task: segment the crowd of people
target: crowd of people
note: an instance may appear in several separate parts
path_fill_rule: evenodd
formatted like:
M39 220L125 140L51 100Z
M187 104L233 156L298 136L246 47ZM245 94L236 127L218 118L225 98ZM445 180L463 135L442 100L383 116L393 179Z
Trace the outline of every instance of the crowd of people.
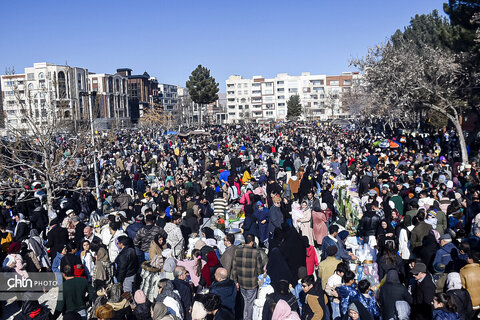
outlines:
M185 320L196 319L362 319L475 319L480 309L480 191L477 161L472 154L470 163L461 163L454 131L440 131L429 134L381 134L368 129L349 129L313 124L301 126L289 123L264 126L228 126L209 128L206 135L160 135L152 130L121 131L112 136L96 138L100 150L98 161L102 207L98 209L92 165L87 156L65 162L72 170L67 179L57 186L52 210L48 210L44 179L29 173L25 166L8 173L11 189L1 193L2 209L0 216L1 258L4 275L27 278L37 272L55 275L60 293L53 311L34 299L18 299L21 309L14 319L135 319L139 320L178 319ZM347 211L344 205L346 193L357 209ZM59 139L59 145L68 157L69 140ZM375 142L386 138L399 143L383 146Z

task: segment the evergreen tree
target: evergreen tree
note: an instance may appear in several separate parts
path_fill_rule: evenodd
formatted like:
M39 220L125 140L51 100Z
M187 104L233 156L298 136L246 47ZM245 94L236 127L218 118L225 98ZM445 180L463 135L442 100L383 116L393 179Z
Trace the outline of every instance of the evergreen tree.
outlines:
M210 74L210 70L206 68L199 64L196 69L192 71L188 81L186 82L186 86L189 92L191 98L195 103L200 104L199 118L199 124L201 124L202 118L201 111L202 105L209 104L218 100L219 85L216 81Z
M292 95L294 96L290 96L289 100L287 102L287 119L291 120L295 120L301 115L302 111L302 106L300 102L300 98L299 95Z

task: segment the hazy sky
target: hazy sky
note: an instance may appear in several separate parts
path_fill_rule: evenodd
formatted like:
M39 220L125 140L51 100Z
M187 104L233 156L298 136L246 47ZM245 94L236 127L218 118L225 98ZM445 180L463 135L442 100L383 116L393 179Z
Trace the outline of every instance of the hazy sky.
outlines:
M183 85L194 68L199 64L208 67L224 92L225 80L232 74L238 74L248 78L257 75L271 77L284 72L295 75L308 71L314 74L334 75L349 70L349 59L364 55L369 47L385 40L397 29L408 25L411 17L437 9L443 13L441 0L382 0L368 1L315 0L307 1L259 0L255 1L203 0L191 0L149 1L145 0L79 1L19 0L15 1L2 1L0 8L0 73L4 73L5 67L15 67L16 73L23 73L24 67L31 66L35 62L48 62L88 68L91 72L114 73L117 68L130 67L136 75L145 71L164 83Z

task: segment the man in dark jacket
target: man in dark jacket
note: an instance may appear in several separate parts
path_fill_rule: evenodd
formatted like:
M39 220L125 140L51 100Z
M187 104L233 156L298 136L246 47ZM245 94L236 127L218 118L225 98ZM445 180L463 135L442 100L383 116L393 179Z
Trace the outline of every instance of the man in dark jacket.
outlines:
M50 249L50 256L52 260L56 257L57 253L61 252L68 242L68 233L67 229L61 227L58 218L54 218L50 223L51 228L47 235L47 242L46 247Z
M222 303L222 307L224 307L230 311L235 315L235 306L237 291L236 286L234 281L228 278L228 271L224 268L218 268L215 273L215 278L216 282L211 286L209 292L220 296Z
M152 213L148 215L146 215L145 220L146 224L143 228L139 229L133 241L135 247L141 250L144 254L144 260L146 261L150 260L149 257L149 250L151 242L154 240L156 235L160 234L166 239L168 235L163 229L155 225L155 217Z
M137 258L132 244L131 239L126 236L121 236L117 238L118 243L117 245L120 250L119 254L115 260L116 269L115 270L115 276L118 282L123 284L123 292L132 292L132 289L135 278L136 273L139 267Z
M376 231L380 223L380 218L376 213L371 210L371 205L367 203L367 210L362 217L359 223L358 230L358 235L361 237L365 237L364 242L368 241L368 237L371 236L375 236Z
M270 217L268 230L270 234L273 234L275 228L281 228L283 221L283 215L281 209L281 197L277 195L273 199L273 205L269 213Z
M430 274L427 271L427 266L423 263L416 263L414 267L411 272L415 280L415 282L412 288L412 292L413 302L411 319L417 320L432 319L433 315L432 303L435 292L435 285Z
M182 306L184 310L184 314L186 315L186 319L189 320L191 319L191 309L193 305L193 297L190 285L186 280L187 278L187 273L186 269L182 266L177 266L174 271L175 279L172 281L175 288L179 293L181 298Z

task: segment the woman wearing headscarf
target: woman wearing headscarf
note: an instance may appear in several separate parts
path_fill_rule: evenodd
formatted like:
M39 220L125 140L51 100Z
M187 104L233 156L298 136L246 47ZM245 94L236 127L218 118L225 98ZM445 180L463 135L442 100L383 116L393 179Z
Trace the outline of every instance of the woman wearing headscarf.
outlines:
M332 214L331 210L329 209L326 203L321 203L321 211L316 211L312 210L313 228L313 238L317 245L321 246L324 237L328 235L328 229L326 224L329 218Z
M184 319L182 304L180 296L177 290L174 289L173 281L166 279L162 279L158 284L158 291L159 293L154 303L161 302L164 304L174 312L176 317L180 319Z
M285 258L279 248L273 248L269 253L268 258L268 262L266 266L266 272L270 278L272 286L276 285L280 280L286 280L290 283L294 283L294 279L289 268Z
M103 246L98 246L92 245L92 251L95 252L96 250L95 257L95 263L92 274L91 273L92 278L92 282L94 286L95 290L99 290L101 288L105 288L108 284L112 283L113 277L113 268L111 263L109 259L108 252Z
M162 256L162 250L166 248L166 239L161 234L158 234L154 237L154 241L151 242L149 250L149 259L152 260L158 255Z
M378 248L378 255L381 256L385 247L387 243L394 243L394 244L396 248L396 241L395 230L386 220L382 220L379 225L376 233Z
M157 302L153 305L152 310L152 319L155 320L175 320L177 319L174 315L170 314L167 307L164 303L160 302Z
M373 320L373 317L363 305L360 301L351 301L353 302L349 305L347 314L341 319L345 320Z
M272 319L279 320L300 320L300 318L297 312L293 311L292 310L288 303L283 300L279 300L274 310L273 314Z
M397 270L392 269L387 272L386 279L385 283L381 286L378 295L378 301L382 315L382 319L390 319L394 318L396 309L396 303L399 301L404 301L409 304L412 304L413 300L411 295L402 283L401 285Z
M446 285L447 289L446 294L453 298L457 307L458 312L461 320L465 320L472 319L473 315L473 311L472 302L469 292L465 289L462 286L460 274L456 272L452 272L447 275Z
M304 243L301 235L293 228L284 223L282 226L284 233L284 240L280 246L280 250L285 258L288 265L291 273L294 280L292 284L296 283L298 279L298 271L300 267L306 267L306 252Z
M8 254L4 261L3 262L3 268L9 270L13 270L19 275L27 279L28 275L28 274L25 269L25 264L23 260L21 255L19 253L21 249L21 243L19 242L12 242L8 250Z
M217 268L221 267L221 265L219 261L215 252L213 251L212 251L208 253L207 258L207 262L203 267L201 273L201 278L199 283L203 286L207 288L209 288L215 279L214 275Z
M30 232L30 236L28 240L28 247L34 254L37 258L43 271L51 269L51 266L47 251L43 243L43 241L40 237L37 230L33 228Z
M132 309L130 305L129 301L122 296L122 291L123 285L120 283L116 283L110 287L107 293L108 299L107 305L112 306L114 313L114 318L119 320L123 319L128 320L126 319L131 319L132 315Z
M268 208L265 208L263 203L261 201L257 201L256 206L254 211L254 215L257 221L258 221L259 235L260 235L259 239L261 243L265 243L266 240L268 240L269 234L268 229L269 215Z
M313 232L311 223L312 223L311 219L312 219L311 209L309 208L307 203L306 201L302 201L301 205L302 213L302 217L296 221L299 223L300 230L302 235L307 237L309 242L309 244L313 246L314 242L313 239Z
M136 305L134 311L133 309L133 314L136 320L150 320L152 319L150 309L151 311L151 302L147 300L145 295L142 290L137 290L134 295L134 300Z

